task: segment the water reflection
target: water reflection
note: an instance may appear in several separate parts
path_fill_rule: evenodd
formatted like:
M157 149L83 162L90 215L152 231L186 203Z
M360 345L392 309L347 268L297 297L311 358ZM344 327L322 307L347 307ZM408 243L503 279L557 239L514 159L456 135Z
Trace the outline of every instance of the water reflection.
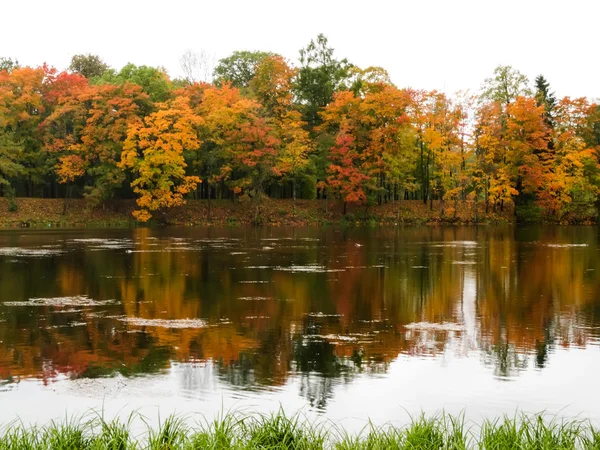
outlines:
M352 382L357 377L384 376L399 354L412 358L476 358L500 379L510 380L532 366L543 371L557 348L597 346L600 333L600 284L598 278L598 229L545 227L517 229L515 228L423 228L363 230L205 229L33 233L0 233L0 391L24 378L38 378L49 384L60 377L89 378L161 373L176 366L181 388L189 392L212 390L216 379L238 392L278 388L293 378L299 381L299 392L313 407L324 408L334 394L333 386Z

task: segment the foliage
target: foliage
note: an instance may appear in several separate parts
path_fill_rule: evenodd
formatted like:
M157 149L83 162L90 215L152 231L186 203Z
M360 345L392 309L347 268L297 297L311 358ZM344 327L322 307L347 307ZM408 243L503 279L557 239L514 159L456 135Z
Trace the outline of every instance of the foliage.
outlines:
M168 208L184 204L183 196L194 189L201 180L196 176L185 176L184 148L192 148L200 146L196 130L200 122L193 113L187 98L179 97L170 102L158 104L158 111L146 117L142 123L130 123L124 146L120 167L131 169L137 176L131 184L138 196L137 203L140 209L134 212L135 217L143 223L152 217L152 212L157 211L161 212L165 221Z
M213 76L217 85L228 83L232 86L239 89L247 88L254 77L256 70L260 63L268 57L276 55L269 52L255 51L235 51L229 56L220 60L214 70Z
M80 74L86 78L89 79L102 76L105 71L109 69L109 65L105 64L99 56L90 54L77 54L72 57L69 69L72 72Z
M209 78L209 56L188 51L182 59L186 80L171 80L163 68L129 64L118 70L108 68L100 58L90 54L74 56L69 71L60 72L50 66L21 67L14 61L3 58L0 73L0 184L8 195L35 197L85 197L92 207L114 198L141 200L138 218L147 220L151 211L159 211L164 221L167 209L184 203L185 198L253 200L257 221L264 198L314 198L327 199L326 210L336 203L368 207L390 203L399 218L402 200L419 200L433 209L434 201L445 220L456 220L459 202L472 201L475 215L483 204L486 214L532 205L541 208L540 220L569 223L594 221L600 204L600 107L587 99L556 98L546 78L538 76L532 93L526 76L510 66L498 66L477 95L397 88L383 67L360 68L338 58L325 36L319 35L301 50L298 65L270 52L237 51L220 61L214 71L214 83L196 81Z
M333 100L334 93L345 89L349 76L349 71L352 66L346 59L338 60L334 57L334 49L328 46L328 40L323 34L319 34L316 39L310 41L306 48L300 50L300 68L298 74L296 91L303 114L303 118L311 128L320 124L319 112Z
M531 91L528 85L529 81L527 77L515 69L510 66L504 66L500 65L494 69L493 77L487 78L483 84L481 98L485 101L489 101L498 102L507 105L514 101L518 96L531 96Z

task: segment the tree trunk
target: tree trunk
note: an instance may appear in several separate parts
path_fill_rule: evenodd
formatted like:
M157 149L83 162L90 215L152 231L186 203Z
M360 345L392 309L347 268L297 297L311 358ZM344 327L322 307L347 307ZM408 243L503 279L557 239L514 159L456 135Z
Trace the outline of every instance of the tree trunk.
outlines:
M208 194L208 210L207 219L210 223L211 219L211 189L209 184L207 182Z
M296 206L296 183L295 179L293 179L292 184L293 205L294 212L295 212Z
M64 216L67 214L68 204L69 185L67 184L65 187L65 194L64 199L63 210L62 215Z

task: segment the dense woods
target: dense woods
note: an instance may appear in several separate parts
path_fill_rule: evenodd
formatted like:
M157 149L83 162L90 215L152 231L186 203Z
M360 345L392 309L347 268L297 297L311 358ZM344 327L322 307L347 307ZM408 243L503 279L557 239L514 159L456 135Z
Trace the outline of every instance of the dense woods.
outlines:
M260 206L265 197L319 199L368 206L385 203L400 207L402 200L421 200L451 218L461 201L470 200L476 210L494 211L512 207L521 220L584 221L596 219L600 189L600 107L586 98L556 98L547 80L540 74L532 85L526 77L511 66L498 66L476 94L465 92L454 94L395 87L383 67L360 68L337 56L322 34L301 50L296 64L270 52L236 51L210 68L204 55L188 52L180 59L185 78L170 79L164 69L130 64L117 71L93 55L75 55L68 70L61 72L49 66L26 67L9 58L0 58L0 190L10 200L17 196L63 198L83 197L94 207L114 198L136 198L138 207L134 214L138 221L167 220L169 208L183 204L187 198L252 202L256 222L260 222Z

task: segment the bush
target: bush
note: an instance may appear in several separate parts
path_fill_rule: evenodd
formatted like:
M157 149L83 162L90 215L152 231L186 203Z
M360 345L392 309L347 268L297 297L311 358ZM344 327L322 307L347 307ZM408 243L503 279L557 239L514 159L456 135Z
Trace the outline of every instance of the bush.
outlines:
M515 207L515 211L516 217L518 223L538 223L542 221L542 208L536 205L521 205Z

